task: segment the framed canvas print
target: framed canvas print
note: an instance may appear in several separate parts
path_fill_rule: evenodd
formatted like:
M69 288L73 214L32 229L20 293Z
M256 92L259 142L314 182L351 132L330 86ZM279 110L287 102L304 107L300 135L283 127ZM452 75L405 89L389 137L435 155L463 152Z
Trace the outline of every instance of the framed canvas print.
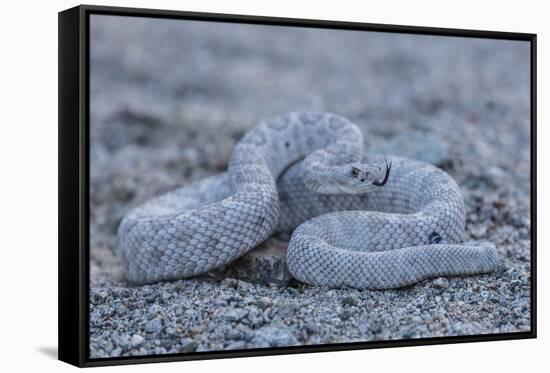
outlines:
M536 38L534 34L449 29L90 6L80 6L59 13L59 358L77 366L105 365L527 338L536 337L535 147L536 101Z

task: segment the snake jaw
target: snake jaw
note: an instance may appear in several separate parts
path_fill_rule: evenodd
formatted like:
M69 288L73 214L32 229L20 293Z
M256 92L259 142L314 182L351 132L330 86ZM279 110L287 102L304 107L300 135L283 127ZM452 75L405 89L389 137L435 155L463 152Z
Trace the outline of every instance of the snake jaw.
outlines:
M392 164L391 160L388 162L387 158L384 156L385 159L386 171L384 178L380 181L376 180L373 182L373 185L380 187L384 186L387 182L389 178L390 173Z

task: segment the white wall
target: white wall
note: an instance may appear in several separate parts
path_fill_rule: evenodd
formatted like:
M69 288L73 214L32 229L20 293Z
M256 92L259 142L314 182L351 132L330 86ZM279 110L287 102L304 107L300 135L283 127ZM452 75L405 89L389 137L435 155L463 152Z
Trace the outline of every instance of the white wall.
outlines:
M57 342L57 12L78 4L72 1L13 2L2 3L0 42L0 87L2 94L0 109L0 228L0 288L0 352L5 371L15 371L17 366L44 371L69 370L68 366L51 357ZM548 196L547 192L549 155L544 149L550 145L549 132L545 125L549 118L545 105L550 99L547 86L550 64L550 24L542 1L435 1L310 1L195 0L179 1L94 1L98 5L111 5L321 19L538 33L539 75L538 158L539 170L538 195L539 217L538 267L539 271L539 340L512 341L330 353L149 365L113 368L119 371L169 371L203 372L326 371L382 371L463 372L468 371L529 372L547 360L544 350L549 350L547 312L550 264L548 258L549 234L545 226L548 222Z

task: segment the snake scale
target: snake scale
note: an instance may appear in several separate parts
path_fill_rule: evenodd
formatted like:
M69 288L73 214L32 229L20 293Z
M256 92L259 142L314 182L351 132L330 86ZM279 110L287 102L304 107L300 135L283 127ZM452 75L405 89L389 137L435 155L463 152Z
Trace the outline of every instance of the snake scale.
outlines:
M482 241L464 242L464 202L459 187L449 175L434 166L418 161L396 157L388 164L384 156L364 154L362 133L357 126L343 117L330 113L296 112L264 120L246 133L236 145L231 155L227 172L212 176L160 196L129 212L123 219L118 230L118 247L124 270L129 281L138 284L192 277L228 264L254 248L276 232L293 231L287 251L288 268L295 278L310 285L382 289L401 287L435 276L474 274L492 272L497 266L497 251L493 243Z

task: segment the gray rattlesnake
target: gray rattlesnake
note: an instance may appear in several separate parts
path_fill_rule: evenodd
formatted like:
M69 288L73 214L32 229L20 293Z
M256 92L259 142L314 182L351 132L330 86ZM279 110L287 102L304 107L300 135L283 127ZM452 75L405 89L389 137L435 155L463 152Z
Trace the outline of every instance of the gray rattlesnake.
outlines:
M328 113L299 112L268 119L246 133L233 150L227 172L209 177L154 199L126 214L118 230L118 246L128 281L139 284L196 276L229 263L255 247L274 233L293 230L287 254L288 267L293 276L299 280L313 285L382 289L404 286L433 276L485 273L494 270L497 264L497 250L490 242L464 242L464 203L459 188L451 177L436 167L417 161L394 157L390 178L390 167L381 167L383 159L379 156L363 154L363 137L357 126L342 117Z

